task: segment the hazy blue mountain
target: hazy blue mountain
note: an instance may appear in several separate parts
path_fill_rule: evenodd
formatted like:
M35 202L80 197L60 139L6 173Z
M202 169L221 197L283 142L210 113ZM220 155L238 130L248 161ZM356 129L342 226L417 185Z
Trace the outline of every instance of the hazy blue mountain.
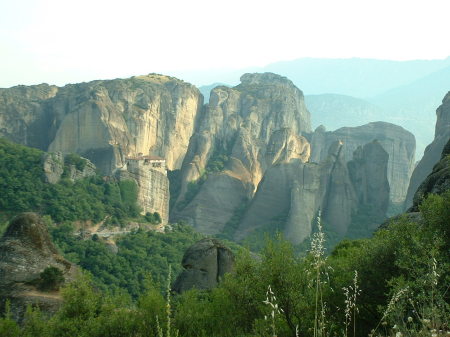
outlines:
M436 120L436 109L441 103L444 96L450 89L450 66L449 66L410 83L390 90L382 94L376 96L370 99L371 102L382 108L384 112L384 120L400 125L412 132L416 136L417 146L417 152L420 158L426 146L433 140L434 134L434 127Z
M356 58L344 59L303 58L290 61L276 62L263 67L255 67L239 69L213 69L205 71L176 72L171 75L181 78L198 86L206 85L217 82L235 85L239 83L239 79L242 74L250 72L271 72L288 77L299 88L307 95L333 93L363 98L375 96L397 87L405 85L450 66L450 57L443 60L424 60L402 61L367 59Z
M327 130L334 130L343 127L350 127L359 126L371 122L378 121L383 119L384 114L381 108L365 100L349 96L336 94L324 94L320 95L305 95L305 101L306 105L311 114L312 123L313 129L323 124Z
M335 93L364 98L374 96L399 86L405 85L446 67L450 66L450 58L443 60L426 60L400 61L365 59L356 58L348 59L326 59L304 58L296 60L274 63L267 66L261 70L277 73L288 77L306 94L312 94Z

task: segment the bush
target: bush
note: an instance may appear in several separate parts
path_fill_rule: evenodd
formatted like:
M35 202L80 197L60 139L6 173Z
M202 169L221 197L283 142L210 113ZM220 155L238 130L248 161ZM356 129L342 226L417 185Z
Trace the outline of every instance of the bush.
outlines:
M39 289L44 290L58 290L60 287L65 281L65 279L62 271L59 269L55 267L51 266L52 267L47 267L40 275L39 286L38 284Z

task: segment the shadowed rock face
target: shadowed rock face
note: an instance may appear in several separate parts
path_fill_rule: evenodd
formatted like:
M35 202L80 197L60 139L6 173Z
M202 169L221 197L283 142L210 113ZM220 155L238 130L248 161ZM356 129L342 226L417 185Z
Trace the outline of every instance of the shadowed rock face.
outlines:
M435 137L432 143L428 145L421 160L417 165L412 174L405 203L405 208L410 208L413 204L413 200L417 191L428 175L432 173L434 165L440 160L442 151L450 138L450 91L444 98L440 107L436 110L437 118L435 130ZM416 201L414 201L414 207L417 207Z
M15 318L22 319L27 304L39 305L41 311L55 312L60 305L61 299L57 293L48 293L37 290L34 284L39 278L41 273L48 267L55 267L62 271L66 280L71 280L76 276L77 268L59 255L50 238L47 228L38 215L34 213L23 213L12 220L0 241L0 306L3 310L5 302L8 298L11 302L11 308Z
M223 245L216 239L207 238L199 241L187 249L182 260L182 265L184 269L177 278L172 288L176 292L181 293L193 288L200 289L211 289L217 286L221 279L225 274L233 271L234 265L234 255L231 250Z
M359 207L364 208L377 219L383 219L386 215L389 203L389 195L390 187L388 181L388 163L389 155L377 140L367 144L363 147L358 147L353 156L353 160L348 163L348 167L351 180L357 195Z
M450 189L450 139L444 148L441 156L441 160L434 166L432 171L428 177L424 180L417 190L414 196L413 202L413 206L407 212L419 212L419 206L429 193L436 194L441 194Z
M311 161L319 163L327 157L327 152L331 144L338 140L343 142L343 151L342 155L345 162L352 160L353 153L357 148L373 141L377 140L389 156L387 171L390 188L390 198L392 202L399 203L403 203L406 197L409 181L414 168L415 146L415 139L413 134L399 126L390 123L382 122L375 122L356 127L346 127L330 132L326 132L323 127L319 127L310 137L311 143Z

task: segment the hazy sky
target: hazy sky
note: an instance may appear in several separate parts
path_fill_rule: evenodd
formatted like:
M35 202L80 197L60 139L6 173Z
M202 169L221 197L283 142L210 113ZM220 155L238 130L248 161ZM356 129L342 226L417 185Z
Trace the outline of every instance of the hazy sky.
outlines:
M175 74L188 70L231 69L264 65L272 62L303 57L359 57L404 60L445 58L450 55L449 35L450 31L450 0L308 0L270 0L229 0L225 1L205 0L120 0L1 0L0 5L0 87L45 82L58 85L101 78L126 77L153 72Z

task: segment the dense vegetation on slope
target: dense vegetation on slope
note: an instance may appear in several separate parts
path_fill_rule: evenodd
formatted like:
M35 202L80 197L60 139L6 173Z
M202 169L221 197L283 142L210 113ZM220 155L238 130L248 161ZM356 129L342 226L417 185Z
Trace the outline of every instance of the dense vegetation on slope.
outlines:
M125 295L105 295L84 278L62 290L65 302L58 313L50 319L42 317L38 310L29 310L24 325L21 329L8 316L0 320L0 333L6 336L125 336L175 336L175 329L182 336L297 336L323 336L366 336L375 328L374 336L447 336L450 296L448 289L450 282L450 257L448 253L450 245L450 191L441 196L431 195L421 204L421 221L412 221L404 216L374 234L374 238L341 242L327 258L325 252L322 231L318 230L312 239L310 252L305 257L298 257L289 243L280 238L267 242L260 259L255 259L247 252L238 257L235 273L228 275L218 288L211 291L192 290L171 299L170 306L162 293L149 283L144 293L134 303ZM143 232L136 235L142 239Z
M51 229L53 240L63 253L66 258L90 272L96 285L104 291L113 291L124 290L135 299L145 291L146 280L150 277L158 287L164 286L168 275L169 265L171 265L174 273L178 274L181 270L181 261L185 250L196 241L200 240L203 236L193 230L191 226L183 225L173 225L171 230L164 233L140 230L120 237L116 242L119 251L115 252L95 235L91 239L82 240L73 235L73 226L69 223L64 224Z
M45 182L42 161L43 152L39 150L12 143L4 139L0 139L0 204L0 212L4 213L13 214L24 211L34 211L51 216L54 221L61 222L67 220L88 220L99 221L109 215L112 222L116 223L121 219L129 217L135 217L139 215L139 208L137 204L137 185L131 181L118 182L113 180L106 181L99 175L78 180L74 182L67 178L63 178L58 184L49 184ZM79 169L83 169L83 160L75 155L68 155L66 165L74 164Z

